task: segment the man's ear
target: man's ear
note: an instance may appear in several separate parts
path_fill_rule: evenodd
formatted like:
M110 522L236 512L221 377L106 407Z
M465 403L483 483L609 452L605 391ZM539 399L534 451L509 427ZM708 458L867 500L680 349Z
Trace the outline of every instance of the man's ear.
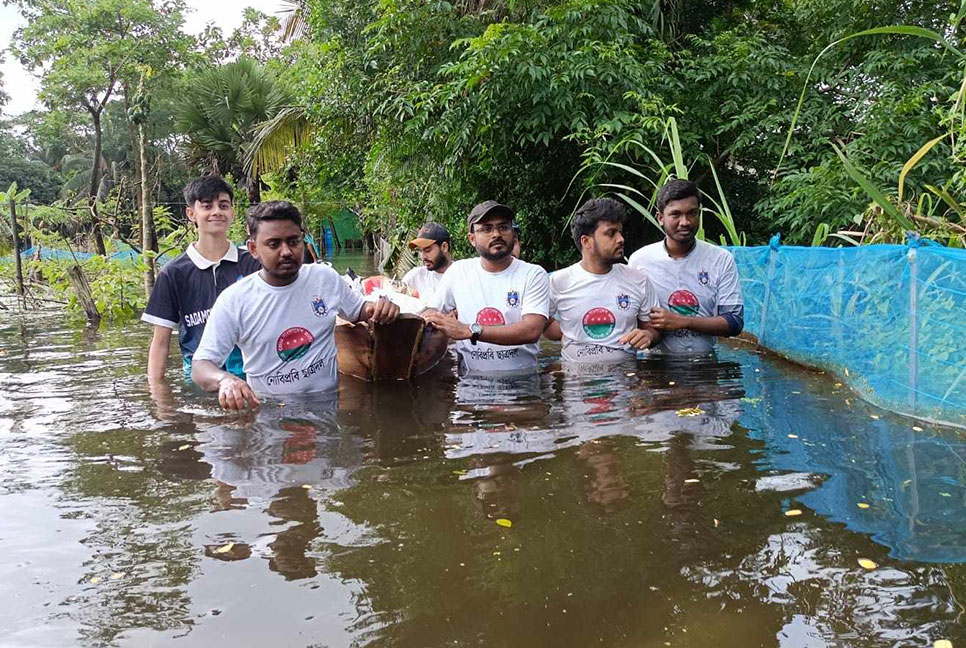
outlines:
M197 225L193 208L189 206L185 210L186 216L191 223Z
M449 254L449 241L444 241L440 243L440 247L441 251L445 254Z
M255 251L255 244L253 238L248 238L246 242L246 246L249 252L253 257L257 258Z

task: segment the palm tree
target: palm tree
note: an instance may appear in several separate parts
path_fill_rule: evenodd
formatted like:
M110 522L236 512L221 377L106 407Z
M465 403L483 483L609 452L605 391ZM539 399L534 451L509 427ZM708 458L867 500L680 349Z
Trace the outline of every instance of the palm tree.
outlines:
M258 168L246 173L244 160L254 142L256 125L271 120L284 108L291 105L292 99L288 92L272 74L250 59L243 58L234 62L201 71L189 79L186 95L177 119L178 127L188 135L189 160L211 172L231 175L247 189L250 204L260 202L261 181Z

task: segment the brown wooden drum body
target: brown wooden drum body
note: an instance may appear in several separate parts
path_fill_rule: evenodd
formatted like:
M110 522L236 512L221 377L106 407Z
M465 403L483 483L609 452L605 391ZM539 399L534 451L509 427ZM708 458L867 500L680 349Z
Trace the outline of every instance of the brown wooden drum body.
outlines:
M417 315L404 313L393 324L383 325L353 324L347 322L337 324L335 331L339 372L369 381L407 380L415 377L433 368L447 352L448 338L434 328L427 326L424 320Z

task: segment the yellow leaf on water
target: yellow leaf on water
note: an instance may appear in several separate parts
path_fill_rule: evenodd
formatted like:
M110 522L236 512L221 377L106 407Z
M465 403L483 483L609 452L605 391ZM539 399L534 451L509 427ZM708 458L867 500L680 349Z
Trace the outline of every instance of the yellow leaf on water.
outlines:
M684 480L684 483L700 483L700 480L696 478L692 478Z
M877 415L870 415L870 419L871 418L875 420L877 420L881 417Z
M114 572L110 577L111 580L117 580L121 578L125 575L123 572Z
M870 507L869 503L863 502L857 502L857 507L861 509L869 509Z
M838 382L837 381L834 385L835 388L840 388L844 385L842 383Z
M505 527L509 528L512 527L512 523L509 519L501 518L496 520L496 524Z
M674 386L676 383L673 381L669 381L668 385L670 386Z
M875 562L869 559L865 558L858 558L858 564L865 569L870 570L874 570L879 566Z
M793 517L798 516L802 514L802 511L799 509L790 509L783 514L787 517Z
M226 544L213 550L214 553L221 554L229 552L234 547L235 543L234 542L230 542Z
M681 409L676 411L676 414L683 417L698 416L705 412L699 408L693 407L695 408L687 408Z
M101 578L99 577L93 577L90 579L90 583L93 584L98 584L101 580Z
M455 470L451 472L456 475L466 475L468 471L464 470Z
M177 450L179 451L183 451L190 448L192 446L189 444L186 444L179 446Z
M934 641L933 648L953 648L953 643L949 640L942 639Z
M303 483L302 488L308 490L312 488L313 487L309 484L304 484Z
M499 551L494 551L492 555L496 556L500 556L501 554L501 552Z

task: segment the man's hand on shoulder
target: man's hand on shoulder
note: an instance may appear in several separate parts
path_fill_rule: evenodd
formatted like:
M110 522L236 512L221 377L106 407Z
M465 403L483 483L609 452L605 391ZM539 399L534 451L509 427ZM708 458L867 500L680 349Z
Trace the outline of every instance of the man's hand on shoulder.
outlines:
M235 376L227 373L218 383L218 396L220 405L225 409L230 410L256 409L260 403L251 388L246 382Z

